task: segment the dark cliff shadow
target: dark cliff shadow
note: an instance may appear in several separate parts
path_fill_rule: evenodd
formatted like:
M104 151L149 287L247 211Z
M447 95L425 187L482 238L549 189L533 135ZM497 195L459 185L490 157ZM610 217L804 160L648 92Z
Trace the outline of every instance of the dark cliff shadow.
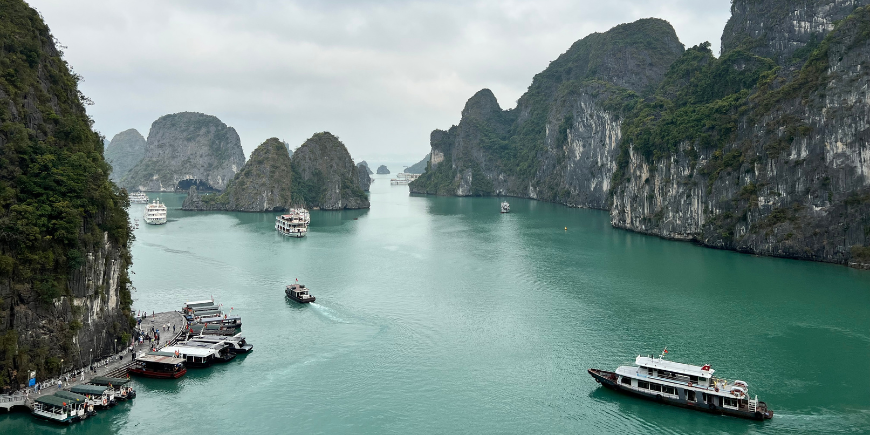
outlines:
M358 220L364 217L369 211L369 209L344 209L342 210L315 210L311 211L311 227L332 227L344 225L344 222Z

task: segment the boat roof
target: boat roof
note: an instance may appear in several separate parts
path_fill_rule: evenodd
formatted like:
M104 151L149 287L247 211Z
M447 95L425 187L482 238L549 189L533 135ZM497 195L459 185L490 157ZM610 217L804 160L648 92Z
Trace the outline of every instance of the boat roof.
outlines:
M169 346L162 348L163 352L167 352L174 353L176 350L182 355L197 357L205 357L213 355L219 351L216 349L203 347L183 346Z
M202 340L207 340L230 341L238 341L243 340L246 338L241 336L241 333L231 336L215 335L204 334L202 335L192 336L189 340L197 341L197 339Z
M99 395L104 393L109 387L97 385L76 385L69 388L69 390L75 393L86 394L95 394Z
M199 305L191 306L187 307L189 308L196 312L197 311L219 310L220 306L215 304L212 304L208 305Z
M154 363L165 364L173 365L178 364L185 362L185 360L181 358L175 358L173 353L171 353L172 356L167 355L151 354L142 355L136 359L138 361Z
M646 367L650 367L659 370L664 370L689 375L707 378L711 377L715 370L711 369L707 370L702 370L702 366L698 366L669 361L659 358L646 357L638 356L635 363L639 366Z
M214 301L212 300L201 300L197 301L192 301L186 302L186 306L190 307L195 306L204 305L208 304L209 305L214 305Z
M85 402L88 398L85 396L68 391L60 390L62 391L58 391L53 395L60 397L65 398L71 401L78 402Z
M91 379L88 383L92 384L97 385L105 386L110 384L116 386L123 385L130 382L130 378L123 378L100 376L98 376Z
M227 316L226 318L219 316L215 316L217 317L202 317L198 320L203 323L208 322L213 322L225 320L236 320L236 319L240 320L242 318L239 316Z
M54 395L47 395L36 398L35 401L40 403L47 404L60 407L68 406L70 403L70 399L68 399Z

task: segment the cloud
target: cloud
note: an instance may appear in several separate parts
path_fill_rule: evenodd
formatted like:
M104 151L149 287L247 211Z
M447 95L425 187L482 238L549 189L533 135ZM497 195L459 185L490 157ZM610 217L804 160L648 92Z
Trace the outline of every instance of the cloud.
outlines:
M215 115L238 131L248 154L260 143L273 135L298 145L317 131L330 131L342 138L356 160L416 161L427 152L430 131L457 123L464 102L480 88L492 88L503 108L513 107L534 76L580 38L638 18L657 17L670 21L687 47L709 40L718 51L720 34L729 15L730 2L724 0L708 3L687 0L537 1L530 0L408 1L280 1L276 0L212 1L33 0L29 3L42 13L53 33L66 47L66 59L85 79L81 90L97 103L88 108L97 129L109 137L132 126L146 136L151 122L167 112L196 111Z

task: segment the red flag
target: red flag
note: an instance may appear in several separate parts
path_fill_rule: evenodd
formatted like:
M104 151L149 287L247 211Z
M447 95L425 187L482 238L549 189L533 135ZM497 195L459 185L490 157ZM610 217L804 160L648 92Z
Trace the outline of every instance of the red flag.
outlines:
M664 353L668 353L668 350L666 349L664 349Z

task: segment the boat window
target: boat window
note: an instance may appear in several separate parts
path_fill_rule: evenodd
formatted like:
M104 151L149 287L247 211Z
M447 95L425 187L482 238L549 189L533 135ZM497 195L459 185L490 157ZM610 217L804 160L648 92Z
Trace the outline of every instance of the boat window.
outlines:
M650 390L655 391L661 392L662 391L662 387L660 384L650 383Z
M627 377L622 377L621 382L624 384L631 385L631 378Z
M669 394L676 394L675 388L670 386L663 386L662 389L663 392Z
M691 402L695 402L696 400L695 390L686 390L686 396L687 401Z
M649 387L649 383L645 381L638 381L638 388L644 389L648 389Z
M647 368L648 371L648 375L652 376L654 374L654 370L651 368Z
M690 381L694 383L697 383L698 381L698 377L696 376L689 376Z
M733 408L737 408L738 404L737 399L725 398L723 400L723 406Z

